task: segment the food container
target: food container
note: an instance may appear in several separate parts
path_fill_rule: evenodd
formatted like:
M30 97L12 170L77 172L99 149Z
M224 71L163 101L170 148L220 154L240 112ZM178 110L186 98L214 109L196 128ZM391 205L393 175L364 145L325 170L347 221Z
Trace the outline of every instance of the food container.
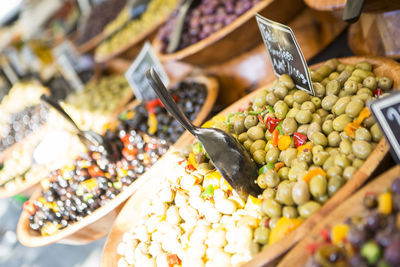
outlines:
M183 61L187 63L202 66L217 64L221 63L233 57L254 47L262 42L258 27L254 18L254 14L258 13L263 16L267 17L272 20L284 23L299 12L303 6L302 2L297 0L293 1L283 0L284 1L264 0L258 3L227 26L221 29L202 40L196 43L174 53L168 54L162 52L162 41L157 37L153 42L154 49L157 53L159 58L162 62L173 61ZM281 7L290 6L290 9Z
M334 10L340 10L344 9L346 2L346 0L305 0L305 3L312 8L319 10L329 11ZM376 1L370 0L366 0L364 6L363 11L368 12L374 12L394 10L400 8L400 4L395 1L387 0Z
M105 205L95 211L81 220L72 224L53 235L47 236L41 236L38 232L30 230L29 221L29 215L26 211L22 213L18 224L17 234L20 241L23 245L34 247L47 245L56 242L71 244L84 244L100 238L104 236L108 233L115 218L128 197L144 184L160 170L165 171L171 166L170 162L167 157L162 157L146 172L138 178L138 179ZM194 122L198 126L208 115L216 99L218 91L218 84L214 78L203 76L197 76L190 79L204 84L207 90L207 97ZM40 194L40 189L30 198L34 201ZM177 145L182 141L178 140ZM184 134L182 138L186 135Z
M349 218L353 216L365 214L367 210L363 204L363 200L366 194L378 194L385 192L385 190L391 186L393 180L400 177L400 167L396 166L379 176L363 187L352 196L343 202L328 215L320 220L316 221L317 225L309 231L305 237L300 242L279 262L278 267L291 266L304 266L311 255L307 251L307 246L314 244L322 243L326 242L324 235L320 235L322 231L330 231L333 226L344 223Z
M387 143L383 138L379 143L376 148L369 156L364 163L353 175L342 188L327 201L318 211L314 213L294 230L277 242L270 245L261 252L253 257L253 259L244 266L272 266L282 255L302 238L307 235L312 227L354 191L363 184L377 167L389 150ZM131 197L121 211L115 223L104 248L102 260L102 266L117 266L120 257L117 253L117 246L122 241L123 233L131 231L132 223L140 219L140 207L139 203L149 200L149 196L154 194L154 185L164 180L165 174L152 177L150 181L141 187L141 190ZM355 64L361 61L365 60L373 64L375 75L386 75L394 79L394 88L400 82L395 72L400 69L400 65L390 60L379 58L370 57L366 58L362 57L352 57L348 58L340 59L340 62L347 64ZM242 108L246 108L248 103L252 101L259 91L265 88L261 88L241 99L220 113L221 115L225 116ZM194 139L191 135L187 137L182 144L192 144ZM322 65L321 63L311 67L312 69Z

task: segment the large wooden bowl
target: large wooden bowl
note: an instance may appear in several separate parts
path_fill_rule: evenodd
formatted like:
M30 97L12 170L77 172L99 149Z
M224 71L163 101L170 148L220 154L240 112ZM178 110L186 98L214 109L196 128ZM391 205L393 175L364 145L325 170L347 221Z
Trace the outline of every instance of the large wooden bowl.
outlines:
M128 198L132 194L152 177L157 176L159 171L164 172L172 165L168 153L158 161L145 173L141 176L125 190L119 194L107 204L93 212L92 214L60 231L54 235L50 236L42 236L36 232L29 229L29 214L23 211L20 217L17 228L17 235L20 242L24 245L30 247L35 247L48 245L55 242L78 245L87 243L98 239L105 236L110 230L113 223L121 208ZM218 94L218 84L215 78L203 76L189 78L205 85L207 89L207 97L203 106L194 122L195 125L200 125L207 117L213 106ZM36 199L40 194L40 188L32 195L31 200ZM183 143L179 139L177 143ZM170 150L174 150L174 145Z
M339 223L344 223L346 219L358 214L361 214L367 212L363 204L363 198L367 192L373 192L378 194L384 192L391 185L392 181L400 176L400 165L392 168L375 179L362 188L358 192L341 204L332 212L316 225L311 232L307 233L307 236L298 243L282 260L278 265L278 267L298 266L304 266L310 256L310 254L306 252L306 245L317 242L323 242L323 239L319 232L323 229L330 229L335 225Z
M248 262L245 266L274 266L275 262L288 250L309 232L316 223L318 222L337 206L353 192L363 184L380 163L389 150L386 140L382 139L375 149L357 172L353 176L328 202L323 205L321 209L304 222L295 230L280 241L270 246L254 257L252 261ZM148 183L144 184L142 188L131 197L121 211L116 220L104 247L102 259L102 266L106 267L111 266L117 266L118 261L120 256L116 254L118 244L121 242L123 233L129 231L132 226L132 222L136 221L139 217L141 206L138 204L152 196L155 190L153 185L159 183L159 180L164 178L166 173L161 170ZM377 75L386 75L394 79L394 89L400 84L400 76L398 73L400 70L400 64L388 59L373 57L352 57L348 58L340 59L341 63L354 64L363 60L367 60L373 64ZM255 91L236 102L221 112L222 116L236 111L240 108L245 108L248 104L263 87ZM193 137L187 134L181 144L181 146L190 144L194 141ZM317 64L311 68L317 67L322 64Z
M376 12L394 10L400 8L400 2L391 0L366 0L364 6L363 11L370 12ZM346 4L346 0L304 0L307 5L314 9L327 11L334 10L343 10Z
M161 40L157 36L153 42L153 47L162 62L173 61L183 61L192 64L202 66L217 64L221 63L236 56L241 53L246 51L254 47L262 42L261 37L254 15L258 13L272 20L284 23L299 12L304 6L303 2L299 0L263 0L238 18L234 22L218 31L206 38L196 43L174 53L166 54L161 51L162 47Z

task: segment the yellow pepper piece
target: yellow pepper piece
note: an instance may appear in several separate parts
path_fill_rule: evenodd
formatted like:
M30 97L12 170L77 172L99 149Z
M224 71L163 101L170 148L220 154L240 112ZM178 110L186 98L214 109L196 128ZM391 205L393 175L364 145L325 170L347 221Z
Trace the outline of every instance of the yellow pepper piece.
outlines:
M304 181L308 184L309 184L312 178L317 175L321 175L325 177L326 177L326 172L320 168L315 168L317 169L313 169L307 172L306 175L301 179Z
M370 110L366 107L364 107L361 111L359 115L356 120L356 123L359 125L361 125L362 122L371 115L371 114Z
M220 180L222 176L218 171L214 171L206 175L205 176L203 182L203 188L207 188L210 185L212 185L214 188L215 189L220 187Z
M275 227L271 230L269 240L269 245L273 244L277 242L283 238L288 234L299 226L302 222L303 221L299 218L293 218L281 217L278 221Z
M392 198L391 193L387 192L388 193L383 193L379 195L378 200L378 211L379 213L388 215L389 214L392 212Z
M350 138L355 138L355 131L361 126L359 125L355 122L351 122L346 125L344 130L347 136L352 137Z
M148 120L148 124L149 128L148 130L149 134L153 134L152 135L156 133L157 129L157 119L155 114L149 114Z
M249 195L245 205L245 210L249 210L247 211L254 210L260 210L261 200L250 195Z
M88 190L86 191L92 191L92 189L96 188L98 184L96 178L93 178L89 179L85 181L81 182L83 186Z
M229 183L224 179L225 178L221 176L220 180L220 184L221 190L226 191L224 192L230 191L234 190L233 189Z
M299 155L302 151L306 150L311 151L312 149L312 144L311 142L307 142L307 143L298 147L297 148L297 155Z
M338 224L333 227L331 231L331 239L332 243L336 245L343 242L344 240L347 236L349 230L349 226L346 224Z
M280 137L278 141L278 146L279 150L286 150L290 145L291 141L291 137L288 135L284 135Z
M278 172L279 170L280 169L286 165L282 162L279 162L275 164L274 169L275 172Z
M188 164L194 165L192 166L197 169L199 165L196 160L194 154L195 153L190 153L188 159Z
M224 122L226 119L226 117L222 115L217 115L215 116L210 120L206 122L201 126L204 128L211 128L218 122Z
M48 222L42 227L41 232L41 234L44 236L48 236L53 235L57 232L60 227L60 225L59 224L55 224L50 222Z

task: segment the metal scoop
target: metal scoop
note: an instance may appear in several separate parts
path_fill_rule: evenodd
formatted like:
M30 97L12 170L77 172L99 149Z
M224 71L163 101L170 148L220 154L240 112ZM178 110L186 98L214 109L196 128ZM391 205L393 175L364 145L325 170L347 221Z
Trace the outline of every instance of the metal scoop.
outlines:
M153 68L147 71L146 75L150 84L164 105L166 109L178 122L201 142L209 156L213 164L226 180L235 190L241 197L246 199L249 194L256 197L262 192L256 183L258 175L257 167L251 157L242 145L232 136L219 129L209 128L202 128L194 126L178 107Z

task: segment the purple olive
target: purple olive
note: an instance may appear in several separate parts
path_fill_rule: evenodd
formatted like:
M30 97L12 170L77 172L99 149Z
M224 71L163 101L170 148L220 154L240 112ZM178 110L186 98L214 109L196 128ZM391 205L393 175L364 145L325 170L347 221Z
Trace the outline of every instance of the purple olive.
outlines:
M400 194L400 178L396 178L392 183L391 188L393 193L398 194Z
M390 243L385 250L384 254L384 258L387 262L393 266L400 266L400 241L398 240L395 241Z

